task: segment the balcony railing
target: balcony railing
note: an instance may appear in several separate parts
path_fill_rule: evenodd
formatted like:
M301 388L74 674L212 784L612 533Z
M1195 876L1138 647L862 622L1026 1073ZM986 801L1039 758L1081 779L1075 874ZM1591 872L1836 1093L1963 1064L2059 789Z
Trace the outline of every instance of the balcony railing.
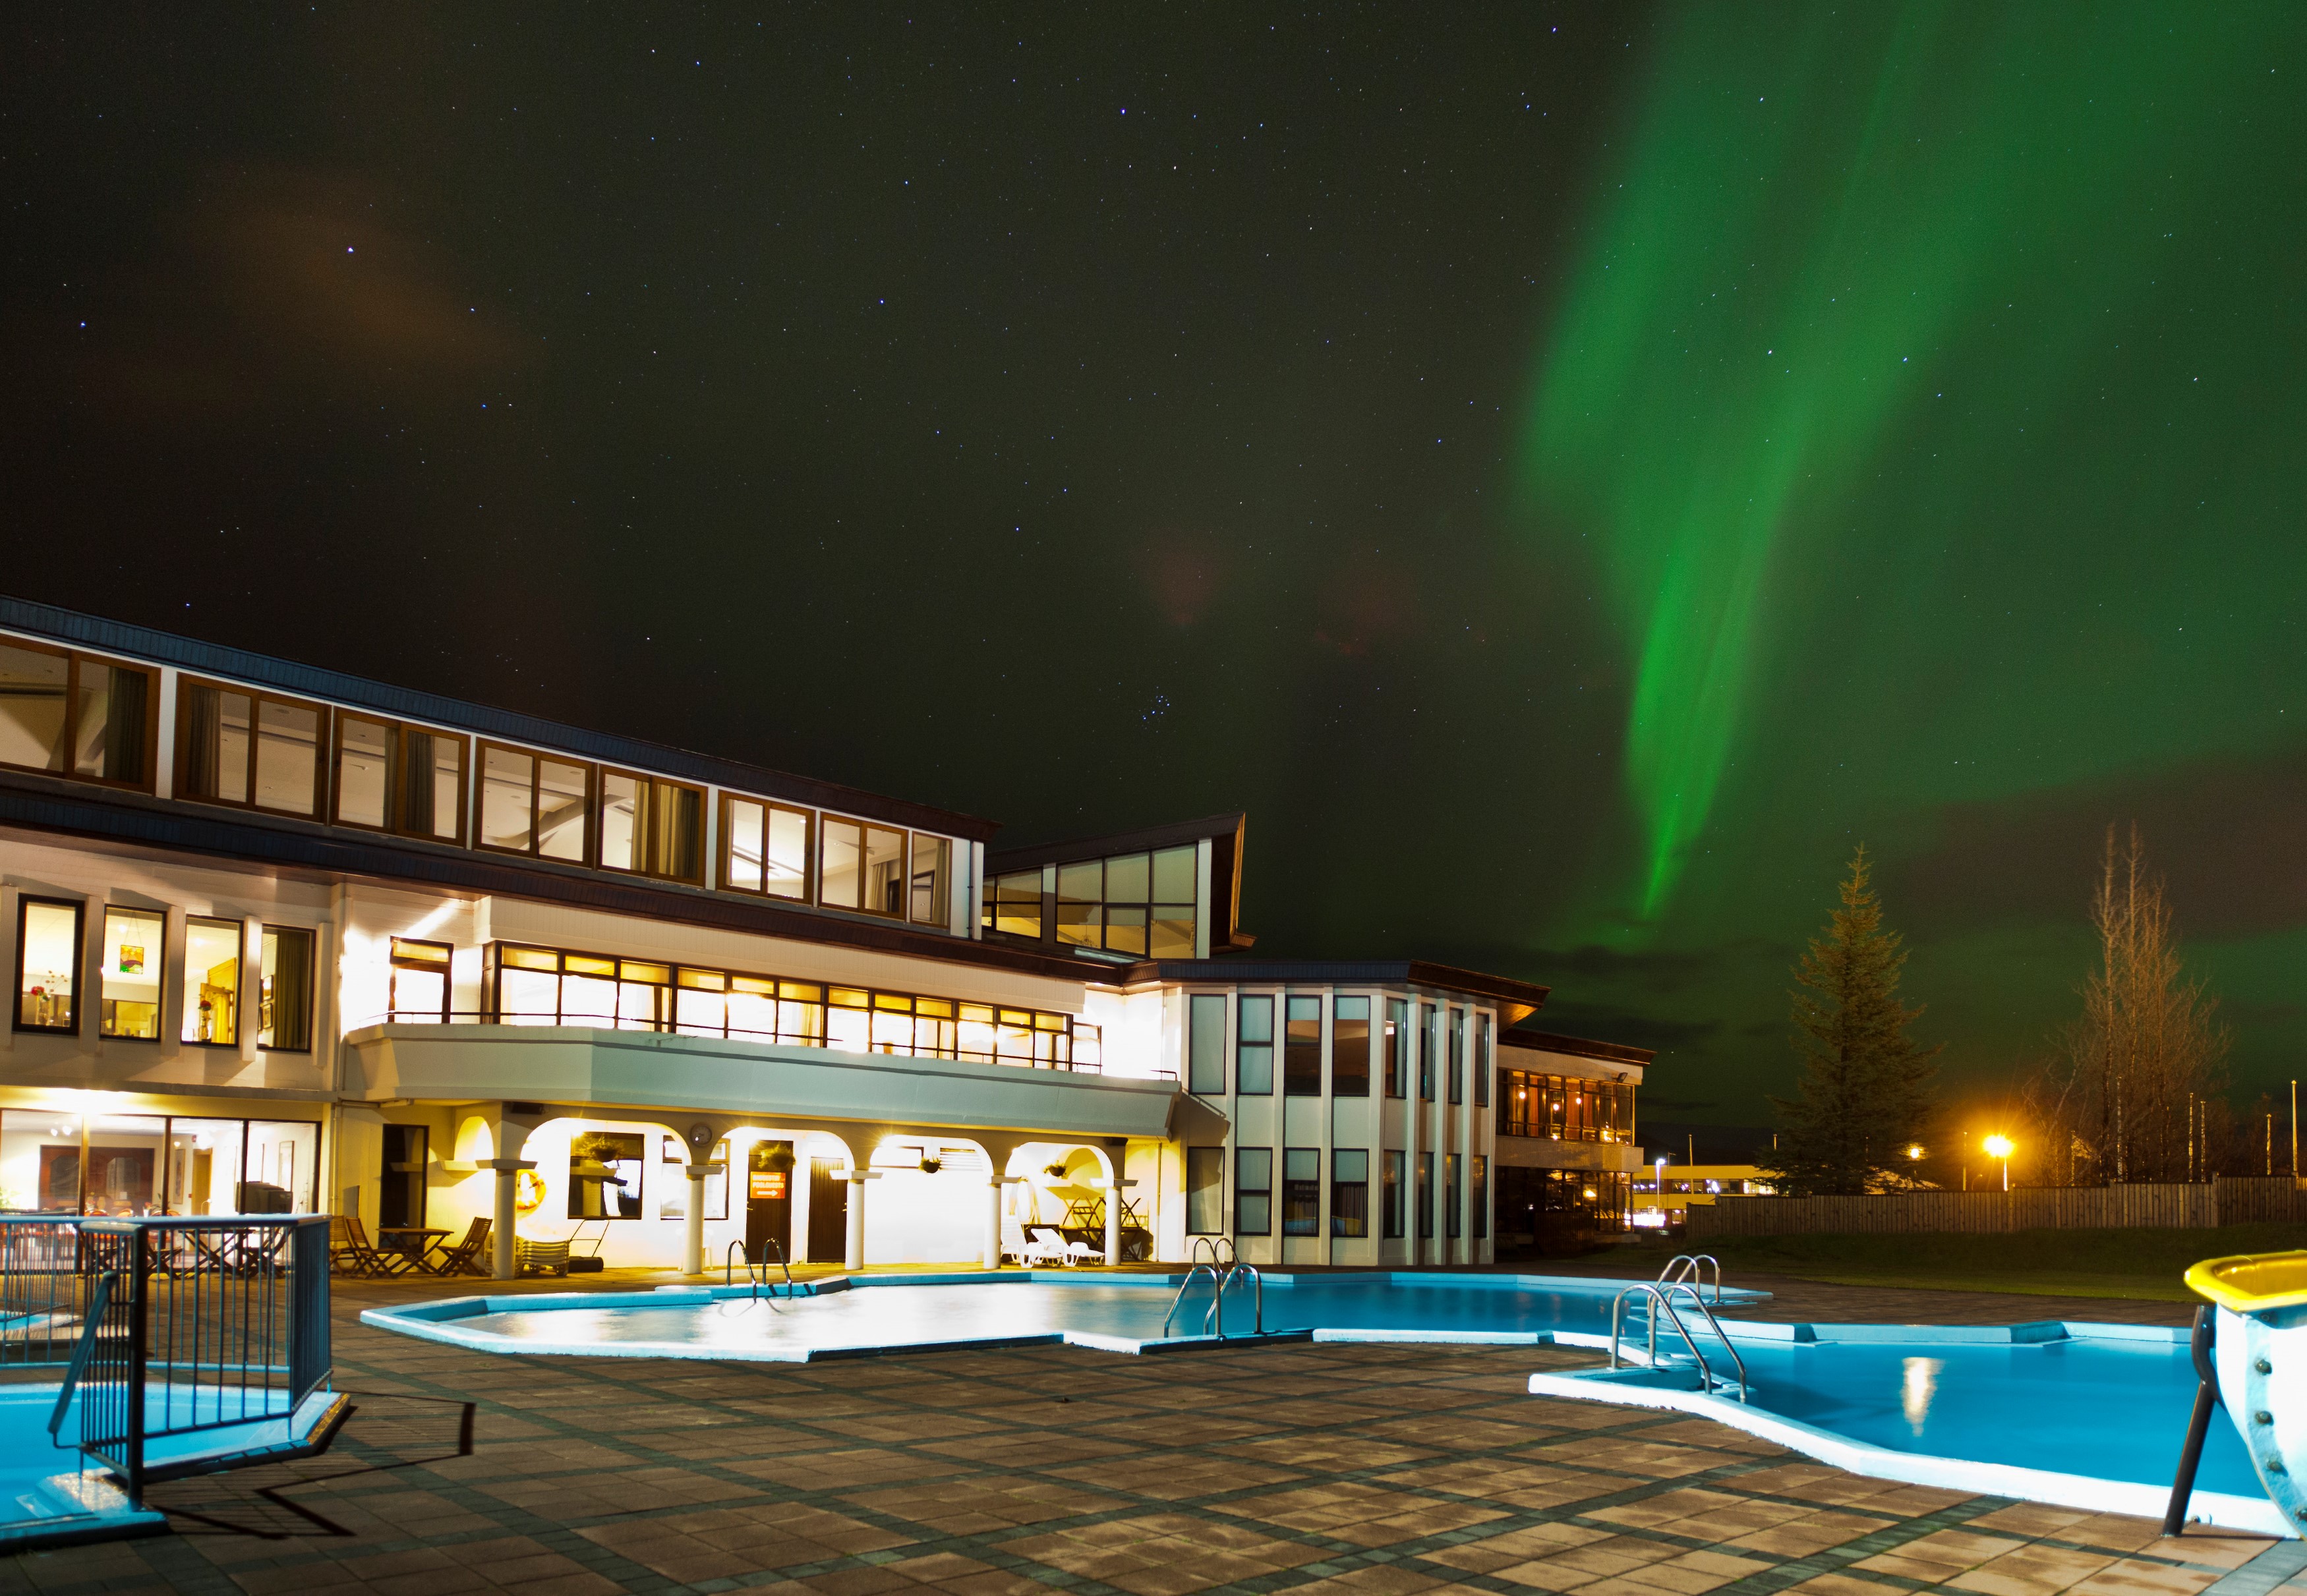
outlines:
M732 1026L703 1026L624 1015L525 1014L507 1011L426 1010L388 1010L355 1022L348 1028L386 1024L466 1024L613 1029L744 1041L863 1054L922 1057L1100 1075L1106 1073L1100 1057L1037 1057L1028 1051L1034 1037L1051 1035L1045 1032L1023 1032L1024 1046L1006 1051L998 1037L991 1049L964 1047L957 1038L950 1046L878 1039L864 1046L848 1047L823 1037L751 1030ZM1174 1071L1156 1070L1128 1077L1174 1081L1179 1078ZM1077 1029L1073 1036L1076 1054L1085 1051L1083 1033ZM1089 1051L1098 1047L1094 1039L1087 1041Z

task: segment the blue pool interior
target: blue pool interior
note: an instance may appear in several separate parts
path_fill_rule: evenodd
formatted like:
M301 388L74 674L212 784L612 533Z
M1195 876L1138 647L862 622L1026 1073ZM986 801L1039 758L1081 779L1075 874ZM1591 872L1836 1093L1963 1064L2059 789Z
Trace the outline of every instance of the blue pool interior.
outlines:
M2126 1327L2050 1324L1981 1329L1762 1325L1728 1321L1751 1376L1754 1407L1894 1453L1991 1463L2143 1485L2168 1486L2197 1383L2183 1331ZM1177 1277L867 1277L828 1293L780 1302L696 1291L553 1299L467 1299L420 1310L377 1310L373 1321L423 1335L405 1316L428 1310L450 1338L494 1350L716 1357L791 1357L1080 1336L1155 1351L1201 1335L1209 1288L1197 1283L1164 1335ZM1267 1332L1368 1333L1506 1341L1608 1337L1613 1297L1627 1282L1526 1276L1267 1276L1263 1320ZM2260 1488L2231 1423L2212 1426L2198 1489L2255 1498ZM1224 1326L1231 1336L1249 1330L1253 1305L1239 1287L1229 1294ZM1719 1369L1728 1362L1699 1327L1700 1344ZM1751 1309L1762 1296L1731 1291L1730 1305Z

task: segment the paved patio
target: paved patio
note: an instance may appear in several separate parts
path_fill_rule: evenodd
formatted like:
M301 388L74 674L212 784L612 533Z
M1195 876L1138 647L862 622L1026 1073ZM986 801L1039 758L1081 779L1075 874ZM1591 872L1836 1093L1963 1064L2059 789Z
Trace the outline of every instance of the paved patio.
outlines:
M2161 1541L2154 1524L1857 1479L1702 1421L1528 1397L1525 1374L1590 1361L1572 1351L1302 1344L1133 1359L1063 1348L915 1355L798 1366L495 1356L409 1340L356 1325L361 1306L443 1293L447 1282L340 1283L337 1299L339 1383L359 1405L331 1452L315 1460L157 1488L176 1534L0 1560L0 1591L378 1592L706 1592L785 1584L821 1591L1118 1592L1471 1589L1610 1596L1754 1596L1792 1589L1828 1596L1889 1596L1939 1586L1984 1596L2191 1596L2232 1575L2217 1596L2259 1596L2297 1565L2289 1546L2237 1575L2269 1542L2214 1532ZM1963 1294L1969 1319L2086 1317L2050 1300ZM1865 1293L1844 1318L1915 1319L1921 1293ZM585 1285L665 1284L663 1272L621 1271Z

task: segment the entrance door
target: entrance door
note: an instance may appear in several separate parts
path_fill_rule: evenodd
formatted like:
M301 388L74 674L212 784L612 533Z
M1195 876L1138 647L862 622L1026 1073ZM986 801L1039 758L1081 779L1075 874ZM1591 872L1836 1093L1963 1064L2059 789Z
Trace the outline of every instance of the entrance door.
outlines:
M425 1168L429 1133L426 1126L389 1123L383 1127L383 1166L380 1191L379 1227L425 1225L426 1188Z
M835 1178L835 1172L847 1168L846 1158L812 1158L808 1228L808 1259L812 1262L839 1262L845 1259L849 1182Z
M790 1260L792 1254L792 1173L795 1160L793 1142L764 1140L753 1143L748 1152L745 1249L750 1259L757 1264L770 1261L780 1252ZM773 1250L768 1244L773 1240L777 1247Z

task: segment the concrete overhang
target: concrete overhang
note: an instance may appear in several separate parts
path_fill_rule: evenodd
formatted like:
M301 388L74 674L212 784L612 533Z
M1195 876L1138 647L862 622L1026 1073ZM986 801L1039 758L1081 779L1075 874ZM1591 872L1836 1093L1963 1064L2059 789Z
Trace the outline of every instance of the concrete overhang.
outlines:
M527 1102L593 1109L676 1111L883 1123L893 1122L1093 1138L1165 1138L1179 1088L1171 1081L896 1054L867 1054L645 1031L481 1024L392 1024L363 1028L347 1035L346 1097L360 1101Z

